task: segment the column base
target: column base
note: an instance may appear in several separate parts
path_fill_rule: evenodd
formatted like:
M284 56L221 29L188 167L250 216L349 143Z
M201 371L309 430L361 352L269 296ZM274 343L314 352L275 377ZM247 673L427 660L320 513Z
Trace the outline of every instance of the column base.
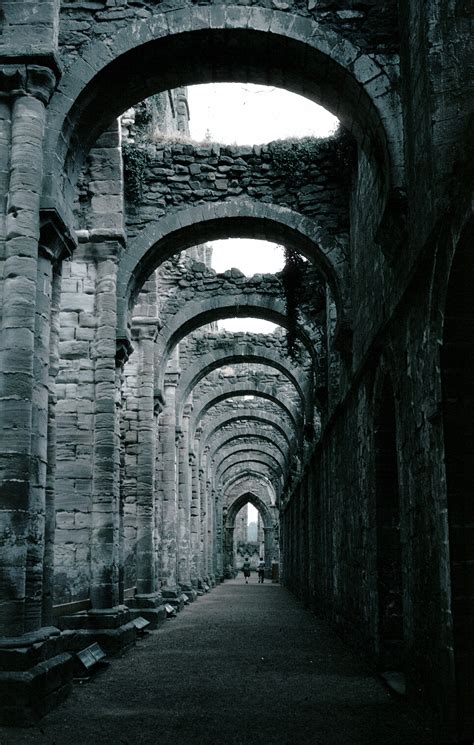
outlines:
M89 645L96 641L108 654L115 654L136 642L136 629L131 619L131 615L127 606L121 605L115 607L103 609L93 609L59 617L58 622L61 629L71 629L75 631L81 648L85 647L83 642L87 641Z
M180 585L179 586L183 593L187 598L190 603L195 601L196 600L198 595L196 590L193 588L191 584L184 583L180 583Z
M207 577L203 577L198 579L198 591L201 591L201 593L206 593L210 591L210 586Z
M163 586L161 589L161 593L165 604L169 604L175 608L177 612L182 610L187 599L179 587Z
M166 611L161 593L152 593L150 594L137 594L128 600L128 607L130 611L131 618L134 619L141 616L150 622L149 630L153 630L159 627L166 619Z
M71 689L73 673L73 657L70 650L75 636L74 632L60 632L56 627L46 627L18 637L0 637L0 724L10 726L30 726L62 702L68 695Z

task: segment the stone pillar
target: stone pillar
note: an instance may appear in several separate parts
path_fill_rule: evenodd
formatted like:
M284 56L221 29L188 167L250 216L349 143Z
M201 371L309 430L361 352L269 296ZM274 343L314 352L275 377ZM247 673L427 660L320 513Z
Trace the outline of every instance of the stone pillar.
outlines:
M271 577L274 542L274 531L273 527L263 526L264 536L264 551L265 573L267 577Z
M43 170L43 143L46 105L56 82L55 73L47 67L21 64L0 69L0 92L3 136L6 132L6 100L10 109L10 157L7 175L4 170L6 152L0 153L0 177L8 195L5 218L1 220L2 255L4 259L0 343L0 534L2 538L0 557L0 724L31 724L69 691L72 670L71 655L65 651L67 642L56 628L42 625L50 619L51 589L44 584L50 581L51 502L54 492L47 499L49 414L51 409L49 368L51 351L50 340L53 264L61 262L64 240L51 245L48 233L42 235L40 201ZM2 135L0 145L9 143ZM45 589L48 603L42 603ZM66 235L65 226L61 226L62 236Z
M23 66L0 68L0 90L3 101L9 99L11 114L11 148L5 228L4 257L3 308L0 341L0 464L1 532L6 538L2 551L0 597L0 634L15 635L40 628L42 621L43 563L46 478L49 340L49 305L51 289L51 265L47 258L39 258L40 214L39 206L41 191L45 108L56 82L54 73L47 67ZM35 374L40 366L43 373L40 397L36 397ZM41 306L44 297L47 307ZM36 339L41 330L42 339Z
M220 582L224 577L224 550L223 511L223 497L222 490L218 489L216 494L215 505L215 542L216 564L216 577Z
M190 553L190 533L191 527L190 523L191 515L192 483L189 456L190 418L192 411L192 404L186 404L183 409L182 422L179 441L178 506L178 577L179 585L188 596L193 599L191 580Z
M94 345L95 369L95 386L93 490L90 549L91 563L91 601L93 609L111 609L119 604L119 486L120 464L119 418L116 409L117 386L116 371L116 288L118 257L121 246L119 241L102 241L97 251L96 316L97 327Z
M235 570L234 559L234 527L228 527L227 524L224 528L224 576L229 579L232 578Z
M201 570L204 583L207 584L209 572L208 563L208 543L207 520L207 513L208 509L207 498L206 467L207 457L206 453L202 452L200 447L200 460L199 475L200 493L201 513L200 517L201 521Z
M210 449L208 445L205 449L206 459L205 475L206 489L206 515L207 553L207 576L211 585L215 584L214 575L214 562L213 539L214 508L213 501L213 492L212 483L210 477L210 457L209 453Z
M47 446L47 465L45 503L45 540L43 570L43 590L42 611L43 625L48 625L52 623L52 612L54 588L54 544L56 519L55 496L56 454L57 447L56 416L56 405L57 399L55 382L59 369L59 316L61 285L61 268L59 262L55 262L53 270L50 317L49 372L48 419Z
M154 320L151 324L133 322L138 336L139 356L138 388L137 392L138 414L137 494L137 559L137 578L136 587L137 595L156 593L158 588L156 584L154 534L154 474L155 458L154 423L154 346L157 330Z
M159 622L165 619L166 614L158 588L158 576L156 564L155 525L156 520L155 503L155 483L156 437L154 388L155 376L155 357L154 350L157 328L155 319L134 321L134 335L137 341L139 361L136 397L137 407L137 458L136 481L136 594L128 603L132 615L140 615L150 622L152 628L156 628Z
M200 568L200 545L201 541L200 520L199 474L198 473L197 459L195 451L190 451L189 456L189 466L191 470L192 491L191 492L190 519L190 569L191 583L194 588L198 590L200 580L202 580Z
M161 500L162 514L161 578L163 590L166 587L175 590L177 585L177 505L176 482L176 389L179 379L179 373L165 373L164 392L164 408L159 420L160 461L159 466L160 479L159 488L159 495ZM162 596L167 597L164 591Z

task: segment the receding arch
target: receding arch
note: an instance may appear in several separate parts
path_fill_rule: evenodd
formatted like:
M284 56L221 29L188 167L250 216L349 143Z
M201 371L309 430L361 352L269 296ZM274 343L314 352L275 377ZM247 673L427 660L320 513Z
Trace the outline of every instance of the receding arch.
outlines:
M302 215L288 208L255 201L237 199L231 202L208 203L184 209L148 224L129 244L120 259L117 283L118 311L118 337L126 336L131 304L146 278L164 261L173 255L199 243L222 238L255 238L288 245L298 251L317 267L330 287L336 304L338 325L349 323L349 295L345 274L347 259L344 252L333 236L328 235L314 219Z
M264 529L264 550L265 566L268 573L271 569L271 564L274 552L274 521L271 512L271 508L257 495L251 491L244 491L230 501L226 506L224 529L224 544L223 548L224 560L224 565L227 576L232 576L234 568L234 531L236 518L241 509L247 504L252 504L258 511L262 518Z
M235 348L231 351L218 349L195 359L182 375L177 390L177 421L181 422L182 412L187 400L193 389L206 376L217 369L227 365L248 363L265 365L282 373L296 389L301 400L306 414L305 420L309 421L313 413L313 407L310 396L312 377L308 375L301 369L291 364L289 360L270 348L255 344L247 343L243 344L234 344Z
M288 324L284 301L271 297L263 296L256 292L251 294L242 294L237 304L235 296L228 297L221 295L190 302L161 328L157 340L156 354L163 362L159 370L157 384L157 388L160 392L163 388L164 376L166 372L166 364L172 351L186 335L203 326L218 320L235 317L252 317L270 321L286 328ZM311 339L303 328L299 325L297 335L308 351L316 367L316 352Z
M217 5L157 13L146 19L137 20L104 41L93 41L63 76L51 101L45 157L44 206L59 205L70 215L74 201L72 194L85 154L108 124L129 107L159 91L200 82L236 81L262 83L286 87L321 104L338 116L376 165L382 190L393 180L401 180L399 144L399 101L393 85L382 67L350 42L331 29L307 18L275 10L237 6L221 7Z
M267 447L263 448L255 445L246 447L243 443L242 445L229 448L224 452L214 454L214 473L217 481L219 476L231 462L237 462L238 458L248 459L252 457L265 458L265 462L272 465L275 470L283 476L285 471L285 462L283 458L279 456L277 452L271 453Z
M222 387L221 390L213 391L206 396L197 400L193 412L191 423L191 436L194 437L199 424L212 407L227 399L236 397L241 398L250 395L260 397L265 400L270 401L281 409L282 413L291 423L294 432L297 437L302 431L303 420L299 412L292 407L290 409L290 404L279 399L277 393L270 387L257 384L244 383L239 385L230 384ZM249 408L241 411L242 414L251 414L254 410Z
M253 424L260 424L272 426L285 440L290 449L296 448L296 441L281 425L281 420L264 411L255 410L251 415L247 415L243 417L238 414L229 415L224 414L213 421L211 430L205 433L205 437L203 441L204 448L212 436L227 426L241 422L249 422Z
M246 504L250 503L259 511L262 517L265 527L271 528L273 525L273 521L271 513L265 502L257 495L252 492L246 491L233 499L231 503L227 505L226 526L230 528L234 527L237 514Z
M266 476L259 471L255 471L252 469L246 469L245 471L230 478L226 483L224 487L224 493L226 500L228 494L231 501L236 495L234 492L242 493L242 491L251 491L256 494L257 485L261 488L265 489L270 501L271 506L275 506L276 500L276 494L272 483ZM252 488L243 487L244 483Z
M281 450L281 448L269 438L264 436L254 436L259 442L241 442L241 437L235 436L230 438L227 442L219 442L212 451L212 445L210 452L215 464L215 473L217 477L226 461L232 457L251 453L253 454L259 452L264 453L268 458L277 463L284 473L288 467L288 461L287 454Z
M234 477L251 471L255 473L259 473L267 478L274 487L277 498L282 488L282 481L280 476L271 465L264 461L255 458L253 459L242 459L240 463L234 463L230 465L226 472L221 474L219 482L216 486L225 490L232 481Z
M216 473L216 487L220 484L224 484L227 476L231 476L229 472L233 469L234 474L236 469L241 470L248 464L263 466L267 469L274 484L278 485L279 491L283 485L283 473L280 465L265 453L261 451L253 453L251 452L245 454L233 455L233 461L229 460L220 470L218 478Z

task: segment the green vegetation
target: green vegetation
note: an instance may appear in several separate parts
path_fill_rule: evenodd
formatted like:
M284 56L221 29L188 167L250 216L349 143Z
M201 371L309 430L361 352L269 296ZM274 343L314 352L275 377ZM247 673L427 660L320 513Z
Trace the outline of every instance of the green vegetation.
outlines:
M146 167L148 162L148 154L145 148L131 143L125 143L122 148L124 172L125 196L127 200L133 204L137 204L142 197L143 191Z
M349 183L348 173L355 161L355 148L353 139L344 129L339 128L335 134L329 137L323 138L307 137L299 139L290 138L273 142L269 146L275 171L283 178L291 179L294 184L308 177L308 170L320 163L321 156L328 154L331 158L331 167L335 178Z

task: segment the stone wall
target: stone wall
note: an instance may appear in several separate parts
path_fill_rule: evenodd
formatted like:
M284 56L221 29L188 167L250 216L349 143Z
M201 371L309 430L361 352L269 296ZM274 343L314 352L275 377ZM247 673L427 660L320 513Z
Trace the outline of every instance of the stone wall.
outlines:
M142 147L148 161L139 176L143 196L134 203L127 203L127 229L130 236L134 235L150 220L155 220L166 212L167 215L188 205L248 198L284 206L315 219L331 236L337 235L343 243L348 231L348 197L352 175L349 155L351 148L349 135L342 135L321 140L321 145L301 151L301 163L298 170L285 165L283 151L297 148L297 144L285 141L264 146L240 147L209 144L153 143ZM137 178L128 168L125 161L125 179ZM335 157L340 149L346 154L345 159Z
M324 0L315 4L304 0L292 0L276 3L268 1L259 3L259 7L276 8L303 16L310 16L329 30L337 30L366 52L387 54L396 53L398 46L397 4L392 0L384 3L382 7L374 0L368 0L356 9L346 0ZM154 2L143 2L138 9L132 2L124 0L112 7L108 7L100 0L62 0L60 22L60 46L62 54L68 63L90 42L90 38L107 39L136 20L151 18L157 10ZM174 9L175 4L171 1L160 3L160 12Z

